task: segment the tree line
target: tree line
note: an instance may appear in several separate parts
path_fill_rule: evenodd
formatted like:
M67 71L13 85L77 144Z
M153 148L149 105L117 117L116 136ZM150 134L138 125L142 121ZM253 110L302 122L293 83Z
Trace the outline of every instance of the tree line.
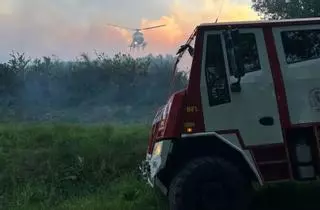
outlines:
M72 61L63 61L53 56L33 59L27 58L24 53L12 53L9 61L5 63L0 63L0 121L47 121L84 122L144 122L152 119L155 110L167 100L172 73L172 69L175 58L170 55L149 56L135 58L127 54L119 53L111 57L103 53L97 54L94 58L90 58L86 53ZM186 84L186 77L182 73L176 81L178 89Z

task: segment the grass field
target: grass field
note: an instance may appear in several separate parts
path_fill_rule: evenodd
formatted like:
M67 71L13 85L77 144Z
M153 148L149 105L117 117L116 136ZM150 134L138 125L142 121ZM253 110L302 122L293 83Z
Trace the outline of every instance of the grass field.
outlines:
M120 127L96 125L90 126L64 125L32 125L1 125L0 130L0 176L1 204L0 209L46 209L50 208L58 210L67 209L120 209L136 210L150 209L159 210L165 208L161 202L160 197L143 182L139 178L136 171L139 163L145 155L148 129L143 126Z
M141 125L131 126L85 125L87 126L60 124L14 124L0 125L0 209L25 210L42 209L67 210L166 210L167 206L164 198L146 185L144 181L140 180L137 171L137 166L144 157L147 144L148 127ZM314 183L299 185L294 184L274 185L267 186L258 192L253 202L252 210L267 210L320 209L318 199L320 192L319 184Z

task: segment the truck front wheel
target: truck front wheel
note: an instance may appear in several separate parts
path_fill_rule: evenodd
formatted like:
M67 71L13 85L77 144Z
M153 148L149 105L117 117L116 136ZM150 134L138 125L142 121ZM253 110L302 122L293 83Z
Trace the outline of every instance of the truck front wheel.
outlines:
M230 163L220 158L212 158L200 158L192 161L184 167L184 169L179 172L172 181L169 190L169 196L170 210L239 210L246 209L248 192L248 182L242 173L234 166Z

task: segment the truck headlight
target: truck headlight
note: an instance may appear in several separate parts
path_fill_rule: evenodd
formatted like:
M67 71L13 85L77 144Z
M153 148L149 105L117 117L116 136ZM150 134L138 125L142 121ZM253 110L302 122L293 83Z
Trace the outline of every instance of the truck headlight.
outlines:
M170 149L172 145L171 141L167 140L162 140L164 141L156 142L154 145L151 157L149 162L150 168L150 179L154 179L154 178L161 169L165 166L168 154L170 153Z
M157 142L154 147L153 151L152 156L160 156L162 151L163 146L163 142Z

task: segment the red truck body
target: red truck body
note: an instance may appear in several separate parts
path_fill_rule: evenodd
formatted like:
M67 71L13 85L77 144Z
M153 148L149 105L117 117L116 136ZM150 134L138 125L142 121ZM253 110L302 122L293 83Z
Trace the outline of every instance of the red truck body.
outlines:
M218 157L240 166L240 170L252 181L262 184L266 182L294 180L315 180L320 174L320 73L320 18L300 19L268 21L231 22L202 24L198 26L186 44L187 47L194 40L193 52L188 84L185 88L173 93L170 97L165 106L159 109L152 126L147 155L147 161L151 171L148 176L151 184L155 183L168 195L172 181L187 164L195 159L208 156ZM245 67L243 76L235 77L238 67L231 66L234 53L230 54L236 45L229 45L227 31L236 30L241 40L239 45L242 51L241 59L236 57Z

